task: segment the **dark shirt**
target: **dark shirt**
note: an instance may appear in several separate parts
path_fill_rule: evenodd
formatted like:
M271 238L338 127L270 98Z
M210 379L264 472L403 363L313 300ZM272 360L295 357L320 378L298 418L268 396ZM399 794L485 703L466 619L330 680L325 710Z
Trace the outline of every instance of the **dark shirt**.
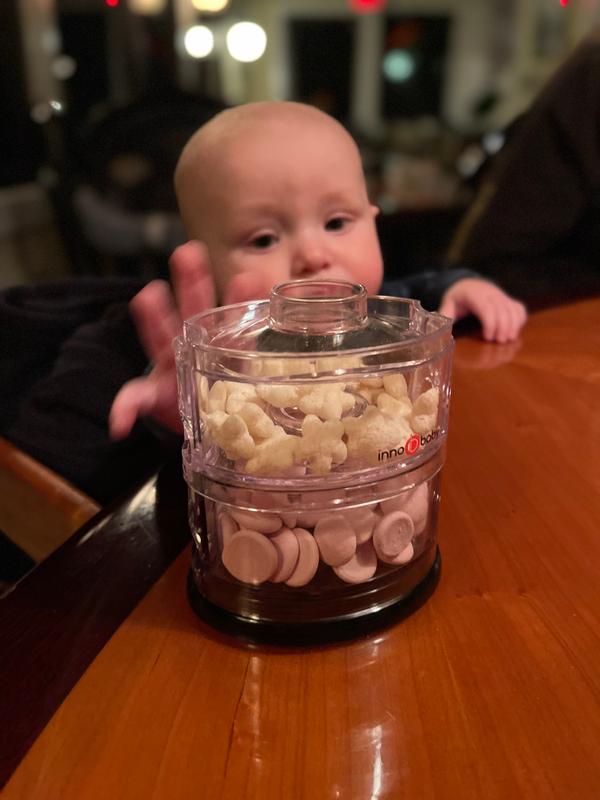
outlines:
M580 44L550 78L529 109L509 131L505 145L487 166L476 198L458 226L446 260L449 265L467 266L500 283L505 290L525 301L530 309L600 293L600 80L600 32L598 28Z
M87 278L35 287L16 287L0 291L0 434L24 451L55 471L101 503L105 503L130 486L164 457L159 443L143 425L138 425L124 442L111 442L108 432L108 415L115 395L124 382L143 372L147 361L128 311L128 302L145 283L138 279Z
M383 281L379 294L395 297L417 298L426 310L433 311L438 309L444 292L459 280L467 278L480 278L479 274L468 269L455 268L441 271L437 270L430 270L392 280Z

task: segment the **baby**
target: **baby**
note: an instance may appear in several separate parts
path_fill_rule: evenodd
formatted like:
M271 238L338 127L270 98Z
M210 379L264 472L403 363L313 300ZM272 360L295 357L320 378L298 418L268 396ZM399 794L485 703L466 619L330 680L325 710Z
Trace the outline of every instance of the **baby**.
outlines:
M175 302L165 282L152 281L132 301L131 308L145 349L154 364L150 375L126 383L114 400L110 418L111 435L117 439L127 435L139 415L150 415L172 430L180 430L172 339L180 333L182 320L216 305L218 300L226 304L267 297L273 285L286 280L314 278L362 282L370 295L380 291L383 275L382 259L374 221L379 210L369 202L359 152L353 139L337 121L313 107L291 102L261 102L240 106L218 114L194 135L183 150L175 174L175 185L182 218L191 241L177 249L170 260ZM440 274L440 312L456 320L472 312L481 322L485 340L503 342L515 340L526 319L525 307L491 283L458 270Z

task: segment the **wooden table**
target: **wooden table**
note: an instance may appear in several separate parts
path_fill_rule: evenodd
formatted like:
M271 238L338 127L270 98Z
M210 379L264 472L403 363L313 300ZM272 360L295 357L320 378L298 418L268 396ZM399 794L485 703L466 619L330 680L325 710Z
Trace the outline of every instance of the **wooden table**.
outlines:
M497 347L466 338L457 343L448 458L444 473L439 537L443 563L441 580L434 594L419 610L396 625L348 644L308 649L248 648L211 630L190 611L183 588L190 555L187 546L118 627L70 691L7 784L2 798L118 799L155 798L265 799L461 798L594 799L600 797L600 299L535 313L519 346ZM109 582L109 563L97 565ZM86 635L85 616L80 613L81 639Z

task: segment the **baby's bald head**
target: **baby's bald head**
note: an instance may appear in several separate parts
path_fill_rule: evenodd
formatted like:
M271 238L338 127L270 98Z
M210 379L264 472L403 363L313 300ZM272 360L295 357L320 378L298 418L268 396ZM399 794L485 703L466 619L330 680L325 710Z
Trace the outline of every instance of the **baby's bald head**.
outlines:
M377 210L369 205L360 156L355 142L340 123L314 107L292 102L263 102L241 105L218 114L200 129L185 146L175 172L175 187L182 219L189 237L206 243L219 295L224 299L234 277L261 274L264 284L263 295L278 281L319 275L332 279L355 279L378 288L381 275L381 260L373 220Z
M362 178L362 166L357 146L345 128L333 118L313 106L289 101L264 101L245 104L220 112L194 134L183 149L175 171L175 188L183 221L189 235L198 238L205 238L203 219L207 218L203 212L212 207L225 173L229 176L232 170L232 157L243 147L249 158L255 155L257 145L264 153L276 157L272 149L283 144L288 158L304 159L306 142L320 141L324 147L332 146L346 154L349 168L358 171Z

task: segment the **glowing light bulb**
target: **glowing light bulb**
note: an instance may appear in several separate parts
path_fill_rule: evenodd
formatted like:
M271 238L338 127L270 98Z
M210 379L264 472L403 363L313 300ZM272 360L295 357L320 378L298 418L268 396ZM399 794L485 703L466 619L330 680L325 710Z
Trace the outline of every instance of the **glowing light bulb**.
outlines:
M70 78L75 74L77 67L76 61L71 57L67 55L61 55L52 62L52 72L57 79L62 80L66 80Z
M382 10L385 5L385 0L350 0L350 7L354 12L363 14L372 13Z
M267 37L266 33L262 27L255 23L249 22L240 22L233 25L228 31L226 37L227 48L231 56L235 59L241 62L252 62L258 60L263 54L266 48L267 42Z
M30 111L30 115L33 121L40 125L49 121L52 117L52 109L48 101L36 104Z
M223 10L227 7L229 0L191 0L192 4L197 11L209 13L217 13Z
M150 16L153 15L157 15L165 11L166 5L166 0L128 0L128 6L130 11L135 14Z
M210 29L202 25L198 25L190 27L186 32L184 38L184 47L186 51L191 57L200 59L206 57L212 52L214 44L214 38Z

